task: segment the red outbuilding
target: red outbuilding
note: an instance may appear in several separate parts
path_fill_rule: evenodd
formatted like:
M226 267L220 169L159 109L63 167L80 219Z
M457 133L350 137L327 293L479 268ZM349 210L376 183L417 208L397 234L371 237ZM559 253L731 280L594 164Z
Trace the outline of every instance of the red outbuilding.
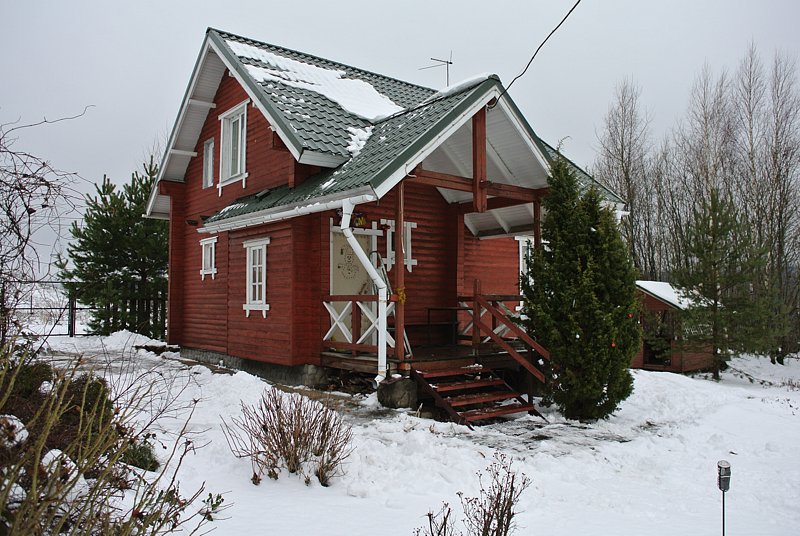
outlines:
M692 305L691 301L674 287L666 282L641 280L636 283L642 302L642 322L643 340L641 348L632 361L631 367L652 370L658 370L682 373L713 368L713 355L710 349L693 348L687 345L683 339L683 326L680 316L680 311L685 310Z

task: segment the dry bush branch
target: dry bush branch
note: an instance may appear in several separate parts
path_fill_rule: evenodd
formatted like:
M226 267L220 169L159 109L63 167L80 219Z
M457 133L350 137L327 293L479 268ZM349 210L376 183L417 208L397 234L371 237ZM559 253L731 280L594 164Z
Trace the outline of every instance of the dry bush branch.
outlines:
M307 484L311 480L307 471L309 464L321 485L328 486L331 480L341 469L343 463L352 451L351 443L352 431L337 412L318 402L298 394L285 394L271 387L263 392L258 404L251 406L241 402L242 412L241 417L233 417L230 425L223 419L222 429L231 450L236 457L250 459L253 469L252 483L258 484L264 474L276 480L282 467L290 473L303 475Z
M42 402L25 424L30 434L27 441L10 449L0 445L0 467L4 476L0 481L0 534L85 534L94 535L161 534L181 530L191 534L216 517L224 509L222 496L211 496L201 502L204 486L186 495L182 494L177 477L186 456L203 445L196 445L189 432L188 424L192 416L192 409L182 416L186 419L158 473L143 473L120 462L136 438L149 432L136 427L138 408L134 405L113 407L109 389L104 382L92 377L79 376L79 365L73 364L69 369L57 370L50 389L41 395ZM23 356L12 364L6 346L0 369L0 384L10 391L23 379L22 367L30 361L30 356ZM151 386L131 388L133 393L175 399L162 387ZM0 412L8 410L15 402L14 396L5 394L0 400ZM60 441L57 451L51 446Z
M517 514L516 506L521 495L530 484L530 480L525 474L515 472L512 467L512 460L501 454L496 454L494 460L483 474L479 471L478 475L481 488L478 497L465 497L459 493L465 517L465 523L469 535L492 536L506 536L512 532L515 526L514 519ZM488 483L483 482L488 477Z
M452 510L448 503L444 502L438 514L431 511L425 516L428 518L428 526L415 529L415 536L459 536L463 533L456 532L455 525L455 520L451 516Z

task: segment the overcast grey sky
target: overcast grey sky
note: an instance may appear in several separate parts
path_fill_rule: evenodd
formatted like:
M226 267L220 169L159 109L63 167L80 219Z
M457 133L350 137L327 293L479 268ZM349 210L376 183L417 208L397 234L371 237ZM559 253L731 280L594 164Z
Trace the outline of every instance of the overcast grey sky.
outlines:
M106 172L117 182L125 182L158 136L165 138L174 121L207 26L211 26L436 88L446 85L444 69L417 70L431 64L430 57L446 57L453 51L452 82L483 72L495 72L507 85L522 69L535 48L572 5L574 0L483 1L451 0L395 1L192 1L140 0L135 2L0 0L0 123L21 119L23 123L79 113L87 104L95 106L78 120L38 128L21 134L17 147L47 158L59 169L76 172L89 181L99 181ZM509 91L538 134L553 144L566 137L564 151L581 165L592 164L597 135L616 84L625 77L633 77L643 88L643 100L654 118L653 131L658 136L683 113L692 81L706 61L713 69L734 68L752 40L767 60L777 49L795 56L800 52L800 3L796 0L660 0L584 0L566 23L550 40L527 73Z

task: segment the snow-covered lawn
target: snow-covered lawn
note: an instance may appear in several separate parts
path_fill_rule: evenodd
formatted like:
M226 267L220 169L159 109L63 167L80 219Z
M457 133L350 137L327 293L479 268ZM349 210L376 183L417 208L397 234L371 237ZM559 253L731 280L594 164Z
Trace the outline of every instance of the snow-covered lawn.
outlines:
M232 457L220 428L221 419L238 414L240 401L255 403L266 384L247 373L217 374L202 366L193 366L130 348L147 340L123 332L107 338L54 338L50 347L59 352L84 353L89 361L109 357L121 371L131 358L136 368L157 367L161 377L176 379L175 385L189 385L180 396L183 401L200 400L190 425L208 445L189 457L181 470L182 489L188 492L205 482L208 491L225 493L228 519L214 523L218 535L258 534L409 535L426 521L425 514L447 500L460 515L458 491L474 497L478 490L477 472L488 466L497 451L513 456L515 466L532 478L532 486L523 494L518 534L579 535L720 535L721 496L716 483L716 462L726 458L732 465L731 489L726 498L728 535L797 535L800 521L800 359L789 359L786 366L774 366L760 358L736 358L720 382L671 374L634 371L635 392L609 420L587 425L565 420L553 412L545 413L551 424L529 416L471 431L465 427L418 418L405 411L380 411L374 395L363 399L336 394L354 428L354 451L346 464L346 472L327 488L284 473L277 482L266 479L257 487L250 482L250 462ZM181 427L183 420L175 415L159 421L165 441Z

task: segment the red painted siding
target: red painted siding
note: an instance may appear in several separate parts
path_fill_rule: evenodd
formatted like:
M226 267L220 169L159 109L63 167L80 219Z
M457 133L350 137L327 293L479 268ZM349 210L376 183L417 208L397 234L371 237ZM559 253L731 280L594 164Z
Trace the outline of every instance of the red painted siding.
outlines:
M246 93L231 76L224 75L214 100L216 104L207 117L194 150L198 153L188 165L184 184L164 183L171 196L169 338L170 342L232 355L292 365L292 281L290 268L293 264L292 225L288 223L220 234L216 246L216 278L200 277L201 257L200 240L209 236L197 232L204 219L243 196L294 181L296 175L303 178L317 171L317 167L298 165L288 150L273 141L274 135L263 115L252 105L247 106L247 132L245 168L248 175L244 186L240 180L224 186L221 193L218 188L221 141L219 116L247 99ZM248 318L242 308L245 298L245 252L241 242L249 236L271 236L267 260L267 293L271 308L265 320L257 310ZM206 141L214 138L214 187L202 187L203 147Z
M231 76L222 79L214 101L217 106L209 112L195 148L198 155L189 162L185 183L165 185L172 197L170 236L170 342L244 358L286 365L319 363L322 336L329 325L329 317L322 304L323 296L329 293L330 221L337 216L332 211L242 230L220 233L216 246L216 277L201 279L201 239L209 236L197 232L203 220L241 197L283 184L299 184L319 168L297 164L288 150L279 141L260 112L250 104L247 109L246 188L239 181L225 186L220 194L217 186L221 145L219 115L247 99L246 93ZM482 279L484 293L514 294L518 292L518 244L512 238L477 240L464 228L462 216L433 188L409 182L405 188L406 221L418 223L412 234L412 254L418 263L406 277L406 324L412 344L426 343L428 307L456 306L458 295L471 294L474 278ZM265 319L259 310L245 314L246 251L242 244L248 238L267 237L267 297L270 307ZM370 223L396 217L394 191L378 202L357 208ZM203 145L210 138L214 139L215 187L202 188ZM385 239L378 239L378 252L386 254ZM388 273L392 280L397 266Z

